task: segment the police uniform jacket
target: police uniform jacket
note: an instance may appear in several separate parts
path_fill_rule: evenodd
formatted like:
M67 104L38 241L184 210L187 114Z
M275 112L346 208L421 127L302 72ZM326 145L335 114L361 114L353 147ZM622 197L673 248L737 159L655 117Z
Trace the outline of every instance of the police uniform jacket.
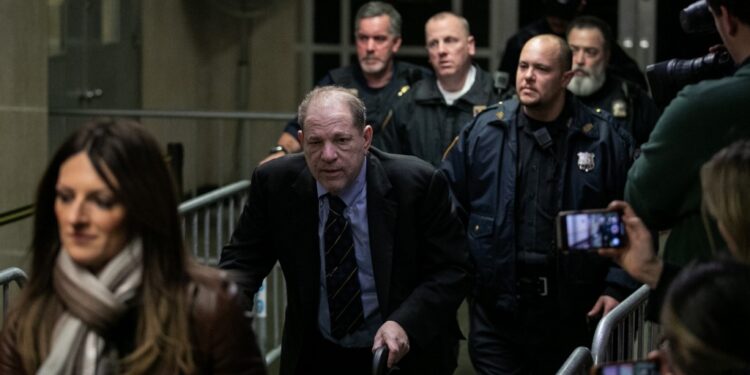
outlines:
M355 64L331 70L318 82L316 86L336 85L353 90L364 103L366 108L366 122L373 127L374 134L373 146L381 148L381 128L390 121L387 117L389 111L410 87L423 78L432 76L432 72L424 67L404 62L394 60L394 73L389 83L384 88L374 89L369 87L359 64ZM301 127L296 117L286 125L285 131L296 137Z
M516 262L517 251L514 215L516 200L519 101L515 97L483 112L462 130L459 139L447 156L441 167L450 180L453 193L466 222L470 252L477 271L474 293L480 302L500 309L513 310L517 307ZM565 159L561 164L562 176L557 183L560 210L568 210L606 207L609 202L622 196L629 161L627 141L618 128L611 125L611 117L605 113L598 113L580 104L571 93L565 98L572 114L565 137L567 144ZM631 287L623 271L595 254L579 254L575 256L560 257L561 274L570 279L558 281L580 284L589 291L591 307L599 295L606 294L621 299L626 292L622 287ZM578 153L588 153L593 157L594 167L587 172L580 167Z
M609 112L631 135L635 141L635 145L639 146L646 142L659 116L659 111L654 102L645 91L633 82L620 78L608 72L604 85L594 93L585 97L577 97L586 105L593 108L599 108Z
M438 88L436 78L425 79L417 83L406 93L393 112L393 118L390 124L386 125L383 130L383 147L386 151L396 153L414 155L436 166L442 161L445 152L450 143L458 134L461 128L469 122L476 113L495 103L500 99L491 76L480 68L476 66L476 75L474 83L468 92L458 99L451 105L447 104Z

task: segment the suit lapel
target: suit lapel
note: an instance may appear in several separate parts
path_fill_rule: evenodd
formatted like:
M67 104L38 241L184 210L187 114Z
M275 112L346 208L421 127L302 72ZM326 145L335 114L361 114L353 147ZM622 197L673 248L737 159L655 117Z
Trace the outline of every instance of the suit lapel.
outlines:
M397 203L390 192L392 187L384 169L378 158L370 154L367 159L367 210L370 247L374 275L381 314L385 315L391 310L388 305L391 279L394 237L396 229L397 209Z
M289 226L297 237L299 246L292 256L296 258L294 264L300 265L294 270L299 274L301 297L307 301L303 306L318 306L320 278L320 255L318 229L319 214L318 209L318 201L315 182L308 168L304 167L291 187L296 196L292 200L295 211L290 215ZM317 310L315 310L313 316L317 316Z

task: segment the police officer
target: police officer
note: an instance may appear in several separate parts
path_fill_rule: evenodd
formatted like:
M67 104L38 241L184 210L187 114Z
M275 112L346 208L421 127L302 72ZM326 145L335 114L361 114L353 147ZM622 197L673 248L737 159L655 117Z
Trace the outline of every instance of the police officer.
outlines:
M385 116L397 100L417 81L432 74L426 68L395 60L394 55L401 47L401 31L402 17L392 5L378 1L364 3L357 11L354 24L358 64L348 66L331 70L318 82L317 86L336 85L351 89L363 100L367 110L366 114L368 125L372 126L374 131L373 146L381 146L381 128L390 120ZM262 163L292 152L298 152L302 149L297 139L300 126L296 118L287 124L275 147L271 148L269 155Z
M542 0L544 17L537 20L525 26L507 40L499 68L500 73L508 76L508 82L512 84L515 80L515 74L521 49L529 39L537 35L550 33L564 37L569 21L582 12L586 5L586 0ZM626 54L618 44L613 44L612 49L610 68L622 76L646 89L647 85L644 77L635 61Z
M441 12L431 17L425 25L426 45L430 63L435 73L435 77L425 79L417 83L407 92L394 110L392 123L384 128L385 139L383 147L390 152L414 155L437 166L443 158L444 152L463 126L472 119L474 115L500 100L491 75L471 63L475 52L475 41L469 30L469 23L465 18L450 12Z
M573 70L575 74L568 85L568 89L576 95L585 104L593 108L601 108L611 113L630 133L634 138L638 147L646 141L658 118L659 112L653 100L639 87L634 83L619 77L615 74L608 70L612 44L612 33L608 25L600 19L592 16L583 16L575 19L570 23L567 34L567 40L573 54Z
M531 38L522 50L517 71L516 97L492 107L478 116L465 128L441 167L449 178L454 196L466 222L471 255L476 266L475 287L470 303L469 351L473 365L479 374L554 373L576 346L590 344L591 337L586 317L607 313L633 288L623 271L595 254L587 253L560 254L555 245L555 217L562 210L606 207L611 200L621 196L629 163L627 137L606 112L598 113L583 105L565 89L572 76L570 49L562 38L548 34Z

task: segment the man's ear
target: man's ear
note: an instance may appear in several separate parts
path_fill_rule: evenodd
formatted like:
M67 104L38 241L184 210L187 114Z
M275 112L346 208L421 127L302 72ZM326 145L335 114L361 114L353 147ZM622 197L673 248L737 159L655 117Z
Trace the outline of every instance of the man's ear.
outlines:
M391 49L392 53L397 53L401 46L402 42L402 38L400 37L396 37L394 43L394 44Z
M297 137L297 139L301 146L304 142L304 138L303 131L302 130L298 130Z
M373 130L371 126L370 125L366 125L363 130L363 134L365 141L364 147L365 151L369 150L369 148L371 145L373 137Z
M725 16L725 20L726 18L728 35L736 36L739 26L738 24L739 22L736 16L728 12L726 7L723 4L721 7L722 12Z

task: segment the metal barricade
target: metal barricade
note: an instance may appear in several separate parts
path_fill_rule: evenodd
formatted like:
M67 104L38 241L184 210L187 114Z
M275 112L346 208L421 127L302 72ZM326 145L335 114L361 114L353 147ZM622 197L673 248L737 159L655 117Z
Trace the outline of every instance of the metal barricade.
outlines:
M187 201L179 205L179 212L182 218L182 228L185 239L193 254L201 263L209 265L217 265L222 247L233 231L235 225L245 201L247 190L250 185L249 181L243 180L215 190Z
M215 190L182 203L179 207L186 244L199 262L213 266L217 265L222 248L230 237L246 199L250 181L243 180ZM258 337L259 346L265 355L266 363L269 364L279 359L281 348L282 329L284 309L286 302L286 290L280 266L277 264L264 282L255 297L253 312L253 327Z
M577 347L571 354L558 371L556 375L588 375L593 363L591 352L587 347Z
M27 280L27 276L25 272L19 268L15 267L11 267L0 271L0 285L2 285L3 307L3 317L6 316L9 303L9 287L12 282L15 282L19 288L23 286Z
M645 320L645 308L649 293L649 286L643 285L611 311L599 322L592 343L591 352L594 364L598 364L613 361L633 360L645 358L650 350L655 349L659 326Z

